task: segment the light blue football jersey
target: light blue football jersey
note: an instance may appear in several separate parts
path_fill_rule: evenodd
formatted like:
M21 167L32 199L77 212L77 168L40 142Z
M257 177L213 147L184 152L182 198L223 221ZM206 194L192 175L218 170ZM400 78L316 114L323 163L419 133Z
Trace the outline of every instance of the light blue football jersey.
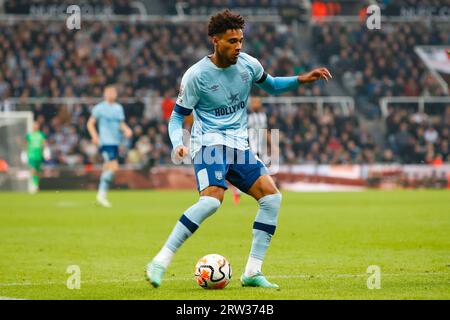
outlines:
M223 145L242 150L248 149L247 114L248 99L253 84L262 78L264 70L258 60L245 53L240 53L237 63L226 68L219 68L206 56L187 70L182 78L180 92L176 104L184 108L193 110L194 122L191 132L190 150L192 159L202 146Z
M125 120L125 116L124 111L122 105L116 103L110 104L104 101L95 106L92 111L92 115L96 120L98 124L99 134L99 146L110 145L120 145L122 137L122 132L120 128L120 123Z

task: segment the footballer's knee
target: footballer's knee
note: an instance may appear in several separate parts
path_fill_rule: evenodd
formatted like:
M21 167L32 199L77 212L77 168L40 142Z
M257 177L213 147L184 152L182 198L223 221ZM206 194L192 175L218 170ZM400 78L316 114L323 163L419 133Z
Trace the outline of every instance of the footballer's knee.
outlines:
M281 205L282 197L281 193L277 192L276 193L267 195L259 199L258 201L261 208L266 210L269 212L276 212L277 215Z
M214 213L220 207L221 203L222 202L218 199L214 197L208 196L201 196L199 200L199 204L200 203L204 206L210 214Z
M270 175L262 175L264 176L260 176L250 188L247 192L250 195L258 201L265 196L274 194L279 193L279 191L275 183L271 177Z
M103 168L105 170L110 171L114 173L118 170L118 162L117 160L114 160L106 162Z
M189 208L183 215L180 220L180 222L186 225L191 231L193 233L203 221L216 212L219 207L220 207L221 203L218 199L210 196L200 196L198 202ZM189 224L193 224L197 227L189 228ZM186 221L191 221L191 223L186 223Z
M216 199L220 202L219 205L223 202L224 194L225 190L223 187L215 186L210 186L200 192L200 196L206 196L211 197Z

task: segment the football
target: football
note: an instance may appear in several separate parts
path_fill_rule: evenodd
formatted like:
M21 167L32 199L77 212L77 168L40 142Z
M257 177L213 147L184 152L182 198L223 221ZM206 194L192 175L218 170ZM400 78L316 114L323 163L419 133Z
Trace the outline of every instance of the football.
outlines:
M232 275L232 271L231 266L227 259L221 255L217 254L209 254L199 259L195 267L195 279L199 285L203 288L208 289L221 289L225 288L228 284L230 280Z

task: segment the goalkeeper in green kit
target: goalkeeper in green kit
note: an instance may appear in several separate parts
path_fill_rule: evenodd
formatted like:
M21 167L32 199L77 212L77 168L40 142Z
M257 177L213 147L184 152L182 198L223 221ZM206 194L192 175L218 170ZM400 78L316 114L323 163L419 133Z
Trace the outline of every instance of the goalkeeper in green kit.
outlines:
M48 149L45 134L40 131L39 124L36 122L34 122L33 127L33 132L26 134L27 148L27 152L28 164L31 170L32 175L30 193L36 193L39 189L39 174L40 176L42 162L44 161L44 154L46 159L47 157Z

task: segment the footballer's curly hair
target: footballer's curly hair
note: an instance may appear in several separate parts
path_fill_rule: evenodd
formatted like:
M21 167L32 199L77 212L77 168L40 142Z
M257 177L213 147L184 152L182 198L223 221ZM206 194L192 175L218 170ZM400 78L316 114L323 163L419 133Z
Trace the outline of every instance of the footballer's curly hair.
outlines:
M235 14L227 9L211 17L208 24L208 36L212 37L213 36L218 34L223 33L230 29L243 29L245 25L245 21L243 17L239 14Z

